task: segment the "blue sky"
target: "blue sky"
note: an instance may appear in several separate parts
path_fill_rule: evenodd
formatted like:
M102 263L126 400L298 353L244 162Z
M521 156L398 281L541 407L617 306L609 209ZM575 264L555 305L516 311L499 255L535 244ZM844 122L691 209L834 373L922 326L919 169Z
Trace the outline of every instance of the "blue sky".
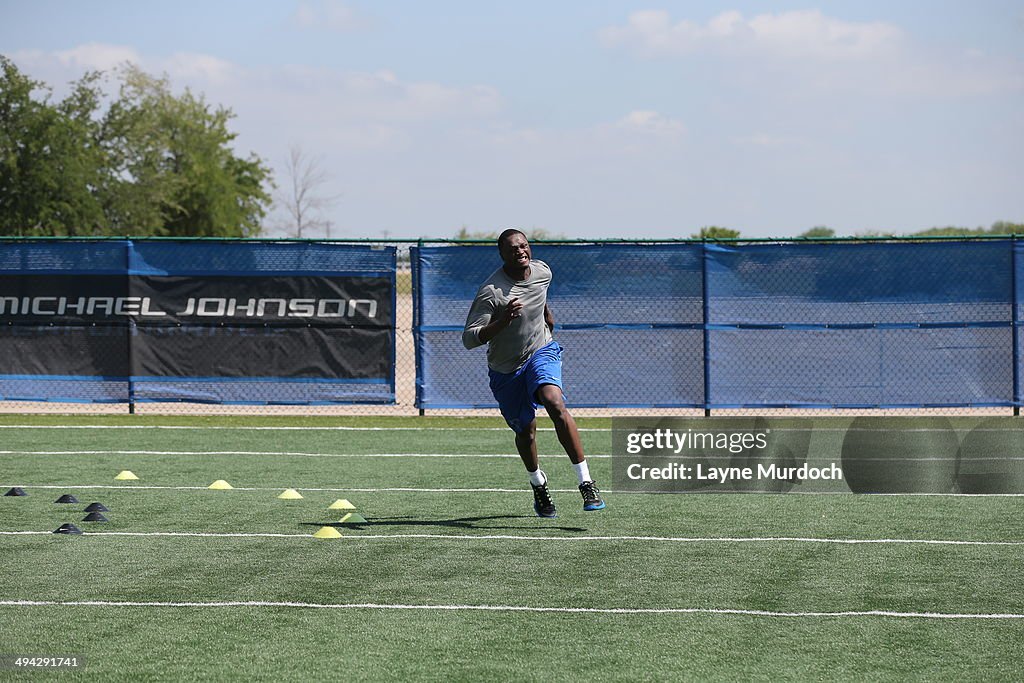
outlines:
M451 236L463 225L472 230L537 227L574 237L681 237L709 224L733 227L750 236L790 236L821 224L848 235L873 230L906 232L939 225L987 225L997 220L1024 220L1024 2L1006 0L903 2L583 2L363 2L336 0L146 3L0 0L0 50L32 76L60 88L90 68L108 69L127 59L234 110L238 151L257 153L273 166L281 184L290 145L319 158L330 178L323 192L341 196L325 213L335 237ZM282 214L267 219L274 233L287 230Z

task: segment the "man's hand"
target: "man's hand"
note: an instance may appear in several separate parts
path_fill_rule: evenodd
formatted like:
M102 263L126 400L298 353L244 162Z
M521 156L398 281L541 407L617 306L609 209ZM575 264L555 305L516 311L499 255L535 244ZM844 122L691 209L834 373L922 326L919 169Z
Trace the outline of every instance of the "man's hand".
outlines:
M512 322L515 319L520 317L523 308L523 304L519 302L518 297L510 299L503 312L500 318L504 327L508 327Z
M493 318L491 322L479 330L478 338L481 343L487 343L503 330L509 327L515 319L521 317L522 314L523 304L519 302L518 298L512 298L497 317Z

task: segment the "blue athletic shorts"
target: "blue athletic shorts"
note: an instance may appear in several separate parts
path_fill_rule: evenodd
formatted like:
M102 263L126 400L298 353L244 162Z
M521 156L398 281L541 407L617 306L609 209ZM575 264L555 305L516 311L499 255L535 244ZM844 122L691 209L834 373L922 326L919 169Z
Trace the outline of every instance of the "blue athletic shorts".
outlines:
M502 415L510 427L517 433L523 432L535 419L536 409L543 406L536 401L535 395L538 388L546 384L551 384L562 388L562 366L561 362L562 348L557 342L553 341L535 352L524 365L511 375L489 370L490 388L498 403Z

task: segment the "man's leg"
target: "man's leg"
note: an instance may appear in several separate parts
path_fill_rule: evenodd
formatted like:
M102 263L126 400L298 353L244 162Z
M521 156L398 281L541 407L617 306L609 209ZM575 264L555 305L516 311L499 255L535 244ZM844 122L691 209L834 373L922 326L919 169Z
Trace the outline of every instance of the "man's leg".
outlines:
M498 373L492 370L489 374L490 378L490 387L498 403L502 415L509 426L516 433L515 442L517 450L526 469L534 495L534 510L541 517L555 517L557 513L548 489L546 476L539 468L539 461L536 442L536 422L534 405L528 394L527 386L521 373L509 375Z
M561 388L552 384L543 384L536 391L536 398L545 408L555 427L556 433L560 442L574 466L578 478L580 491L584 501L584 510L589 511L603 509L606 505L599 495L599 491L589 472L575 420L566 408Z
M558 439L573 464L579 464L585 462L585 457L577 426L572 416L566 408L562 392L558 386L551 384L546 384L539 387L536 392L538 400L545 408L554 425Z
M530 423L529 428L525 429L521 432L516 433L515 438L516 447L526 469L529 473L536 472L539 468L539 461L536 443L536 419Z
M515 439L516 446L527 472L534 495L534 509L537 515L549 518L557 516L557 510L551 498L547 483L547 477L539 467L539 461L536 443L536 420L532 420L528 427L517 433Z

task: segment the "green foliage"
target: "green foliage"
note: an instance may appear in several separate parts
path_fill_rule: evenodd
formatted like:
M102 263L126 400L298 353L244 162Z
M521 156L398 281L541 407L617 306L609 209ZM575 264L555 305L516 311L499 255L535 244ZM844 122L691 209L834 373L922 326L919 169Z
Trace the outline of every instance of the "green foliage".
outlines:
M471 231L464 224L453 238L461 240L496 240L498 236L503 230L483 231ZM559 240L566 239L565 235L561 233L555 233L543 228L522 229L528 240Z
M103 153L98 140L98 125L91 117L99 98L95 86L98 74L88 74L74 86L71 94L60 103L50 104L50 92L46 85L23 76L10 61L0 55L0 228L32 234L75 234L81 231L87 233L104 226L105 220L99 201L93 190L100 182L100 169ZM41 100L32 95L42 92Z
M860 232L855 235L856 238L879 239L890 238L899 236L896 232L892 231L869 230L869 231Z
M992 234L1009 235L1024 235L1024 223L1015 223L1007 221L997 221L991 225L990 231Z
M707 239L731 239L740 237L740 231L728 228L717 226L703 226L698 233L691 235L692 238Z
M953 226L935 227L910 234L916 236L969 236L989 234L988 230L982 227L974 228L969 228Z
M60 102L51 102L50 88L21 74L9 59L0 58L0 234L89 235L251 236L258 234L271 199L268 190L272 183L269 167L258 157L237 158L230 146L236 136L227 127L233 113L222 107L214 107L187 90L181 95L172 94L167 78L155 78L130 65L115 72L121 87L107 105L100 73L89 73L73 85L71 94Z
M799 237L806 238L830 238L835 236L835 231L827 226L816 226L799 235Z
M934 227L920 232L912 233L915 236L964 236L997 235L1024 234L1024 224L1015 223L1004 221L996 221L991 227L987 229L983 227L971 228L954 226L940 227Z
M454 239L464 240L475 239L496 239L499 233L495 231L470 231L464 224L454 236Z

